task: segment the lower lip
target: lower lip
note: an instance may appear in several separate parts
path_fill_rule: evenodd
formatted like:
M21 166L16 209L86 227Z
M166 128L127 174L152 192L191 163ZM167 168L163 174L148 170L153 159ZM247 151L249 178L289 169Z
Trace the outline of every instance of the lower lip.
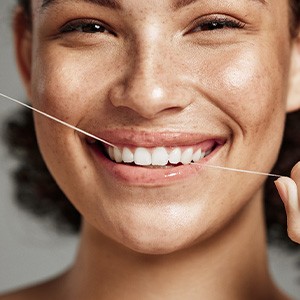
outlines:
M105 155L96 147L92 145L88 145L97 163L98 164L105 169L107 173L116 179L121 181L129 185L134 186L163 186L171 184L175 182L187 179L198 174L203 169L205 164L212 158L221 147L221 146L216 147L213 152L199 162L199 164L193 164L181 165L173 167L167 168L151 168L136 166L128 165L126 164L116 163L105 157Z

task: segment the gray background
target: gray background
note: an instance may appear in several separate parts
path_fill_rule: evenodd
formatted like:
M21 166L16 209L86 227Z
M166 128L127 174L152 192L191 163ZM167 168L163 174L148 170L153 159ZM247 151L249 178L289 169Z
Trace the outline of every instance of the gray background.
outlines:
M59 273L71 264L74 257L78 240L73 236L65 236L59 235L49 229L46 224L25 214L14 205L13 198L14 189L11 181L10 174L16 163L9 154L0 139L0 293L46 279ZM11 17L15 0L0 0L0 92L21 100L25 100L25 94L19 79L15 65L12 46L11 25ZM300 267L296 271L296 263L300 258L300 254L294 254L286 253L279 249L272 248L269 252L271 270L278 285L296 299L300 299ZM19 106L0 97L0 130L2 130L4 120L17 109Z

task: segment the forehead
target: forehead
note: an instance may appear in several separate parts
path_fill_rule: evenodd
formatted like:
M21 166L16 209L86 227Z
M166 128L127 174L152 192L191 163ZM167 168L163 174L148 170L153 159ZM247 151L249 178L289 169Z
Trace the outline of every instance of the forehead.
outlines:
M52 5L58 4L64 2L70 2L75 3L82 2L86 2L98 5L115 9L121 9L125 6L128 1L116 0L40 0L39 3L42 8L46 8ZM165 0L160 4L166 5L166 4L175 10L185 7L198 2L206 2L203 0ZM246 2L263 5L268 5L268 0L243 0ZM133 2L137 5L141 2L143 1L139 0L134 0ZM242 0L239 1L243 2Z

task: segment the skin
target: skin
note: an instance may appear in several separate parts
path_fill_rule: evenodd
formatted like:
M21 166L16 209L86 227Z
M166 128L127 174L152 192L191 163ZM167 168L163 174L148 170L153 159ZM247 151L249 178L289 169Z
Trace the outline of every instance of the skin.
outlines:
M286 113L299 108L300 104L295 94L299 67L299 40L289 38L288 1L268 1L268 5L251 1L200 1L174 11L171 1L121 0L122 10L113 9L85 2L64 0L41 11L41 1L34 0L32 32L25 29L22 11L17 12L15 25L17 57L29 98L33 106L90 132L100 129L119 129L152 132L168 131L211 134L226 137L226 143L213 159L214 164L250 170L269 172L276 161L282 138ZM80 248L73 267L60 277L41 285L0 299L118 299L276 299L287 299L273 284L267 269L266 246L262 202L264 177L246 174L226 173L208 169L190 178L165 186L129 186L106 174L94 161L85 142L85 137L48 119L35 115L35 121L39 145L47 165L63 191L84 217ZM300 164L293 169L291 178L282 178L275 182L287 209L290 238L300 242L300 215L299 208ZM113 28L112 32L90 34L79 32L59 33L65 23L81 18L101 20ZM199 24L216 14L244 24L241 28L224 28L219 30L191 32Z

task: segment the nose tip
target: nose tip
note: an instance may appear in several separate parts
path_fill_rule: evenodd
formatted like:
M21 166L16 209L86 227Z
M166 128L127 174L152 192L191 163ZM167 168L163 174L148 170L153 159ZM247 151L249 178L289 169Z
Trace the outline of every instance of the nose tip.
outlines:
M163 93L164 95L163 89L159 87L155 87L152 91L152 95L151 95L153 99L156 99L163 98Z
M124 107L132 110L144 118L148 119L152 119L162 112L168 110L177 108L182 109L190 104L190 99L176 88L177 84L172 86L171 81L160 84L145 80L138 81L140 82L135 81L122 83L111 91L110 98L112 104L116 107Z

